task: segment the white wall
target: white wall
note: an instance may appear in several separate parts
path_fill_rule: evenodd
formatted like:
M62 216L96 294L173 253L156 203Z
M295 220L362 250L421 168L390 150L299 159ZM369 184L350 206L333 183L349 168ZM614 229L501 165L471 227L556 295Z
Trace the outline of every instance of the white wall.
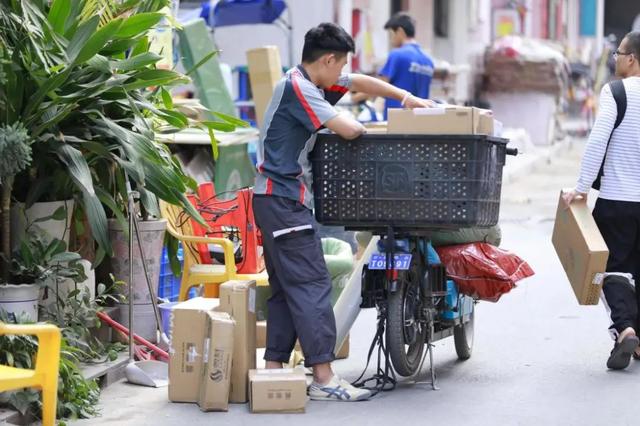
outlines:
M434 54L434 24L433 20L434 16L433 11L433 0L409 0L409 11L416 21L416 39L423 49L430 54Z
M389 50L389 40L387 32L384 27L390 16L390 4L389 0L352 0L352 8L359 9L363 12L367 28L370 34L373 53L373 57L360 61L364 72L377 72L383 65L386 60ZM355 40L358 51L362 46L364 39L360 37Z
M483 63L483 54L491 39L491 0L476 0L475 10L469 7L468 0L449 0L449 36L445 38L439 37L433 37L433 53L436 58L443 59L460 69L456 83L454 98L458 101L464 101L473 96L474 74L482 71ZM474 12L477 16L470 16Z

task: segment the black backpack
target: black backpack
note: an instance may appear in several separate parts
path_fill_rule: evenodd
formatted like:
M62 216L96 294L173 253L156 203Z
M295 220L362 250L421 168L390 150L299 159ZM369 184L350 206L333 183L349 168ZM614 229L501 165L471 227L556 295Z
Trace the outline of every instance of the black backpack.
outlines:
M619 126L623 120L626 112L627 104L627 100L625 88L622 80L616 80L609 83L609 85L617 107L617 116L615 124L610 135L600 169L599 170L596 180L592 184L592 189L600 190L601 183L601 179L604 173L604 165L608 149L613 133Z

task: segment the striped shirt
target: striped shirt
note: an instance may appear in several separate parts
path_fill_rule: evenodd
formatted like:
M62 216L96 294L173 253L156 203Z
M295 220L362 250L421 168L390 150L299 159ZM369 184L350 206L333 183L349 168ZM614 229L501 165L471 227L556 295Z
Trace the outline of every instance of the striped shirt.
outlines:
M627 99L627 109L623 120L618 128L614 130L607 150L607 143L614 127L617 116L617 107L609 85L605 85L601 91L598 116L592 129L582 162L576 191L587 194L597 176L606 152L606 156L599 197L608 200L635 202L640 202L640 77L630 77L623 80Z

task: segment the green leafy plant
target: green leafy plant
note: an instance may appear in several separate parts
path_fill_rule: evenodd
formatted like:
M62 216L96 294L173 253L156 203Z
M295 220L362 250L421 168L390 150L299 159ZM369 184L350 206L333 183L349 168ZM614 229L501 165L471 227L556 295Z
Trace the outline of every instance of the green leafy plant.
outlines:
M82 266L78 261L82 259L79 254L67 251L66 244L63 240L54 239L47 243L40 235L28 234L26 238L21 241L20 248L11 259L10 282L17 284L51 284L63 279L71 279L77 282L87 280Z
M52 170L64 170L79 198L93 237L98 244L95 263L111 252L106 212L119 220L123 228L128 229L125 219L127 194L125 171L139 193L146 212L158 216L157 197L182 207L198 220L202 220L183 194L189 189L195 189L196 183L184 173L165 145L156 141L155 134L174 132L190 127L198 127L208 131L215 147L214 130L228 131L247 124L240 120L214 112L217 121L195 122L174 108L169 91L172 86L189 82L188 78L176 71L155 68L160 56L150 51L148 34L165 16L161 11L171 0L130 0L123 2L100 0L12 0L0 3L0 72L7 84L0 86L0 125L22 121L34 142L32 146L35 163L21 177L30 189L28 200L35 201L51 187Z
M61 344L61 354L59 370L57 417L61 419L66 418L75 419L92 417L98 414L97 406L100 390L95 380L85 380L79 367L80 359L86 355L81 350L68 344L67 340L63 336ZM32 336L1 335L0 340L0 364L21 368L33 368L38 347L38 340ZM8 404L23 415L29 414L37 418L41 415L42 406L40 393L32 388L19 391L1 394L0 402ZM8 318L0 313L0 320L8 322ZM28 321L19 320L20 324Z
M122 281L117 281L112 277L113 285L107 286L103 283L98 284L95 298L92 301L90 292L87 287L80 287L76 285L75 289L67 293L63 293L53 290L56 302L51 304L42 314L45 319L58 325L68 344L81 350L81 361L94 363L115 360L120 352L127 348L120 343L103 343L95 336L94 332L103 326L96 313L103 311L105 306L113 302L122 302L124 296L115 292L115 288L124 285Z

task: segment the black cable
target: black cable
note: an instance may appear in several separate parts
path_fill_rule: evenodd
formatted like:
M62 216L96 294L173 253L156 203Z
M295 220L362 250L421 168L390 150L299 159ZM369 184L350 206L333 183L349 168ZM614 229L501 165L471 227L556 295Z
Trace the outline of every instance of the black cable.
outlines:
M397 382L396 376L391 363L389 353L384 343L385 327L387 318L386 307L382 306L378 311L378 316L377 329L368 353L366 365L362 373L351 385L356 387L370 390L374 396L381 392L387 392L395 389ZM378 347L376 373L367 379L363 379L369 366L374 350ZM375 385L367 387L367 383L374 381ZM384 360L384 366L381 365Z

